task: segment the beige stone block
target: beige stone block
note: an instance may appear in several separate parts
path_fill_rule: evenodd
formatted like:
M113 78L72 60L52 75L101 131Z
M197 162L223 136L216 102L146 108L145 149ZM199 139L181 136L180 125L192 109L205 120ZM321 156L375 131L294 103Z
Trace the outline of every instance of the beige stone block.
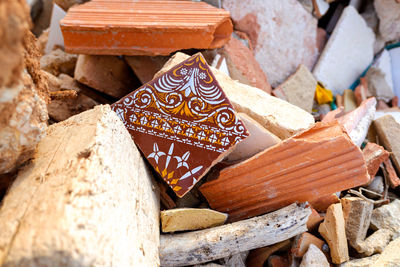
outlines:
M76 64L78 57L78 55L73 54L69 54L60 49L57 49L43 56L40 60L40 68L56 76L62 73L67 74L73 77Z
M152 183L152 176L129 134L116 114L107 106L99 106L94 109L80 114L60 123L51 125L48 129L47 135L39 144L33 160L19 174L3 201L0 212L0 265L8 266L159 266L159 202L156 189Z
M184 208L177 209L173 209L161 211L161 223L163 232L172 232L179 231L196 230L214 227L224 224L228 216L227 214L208 209Z

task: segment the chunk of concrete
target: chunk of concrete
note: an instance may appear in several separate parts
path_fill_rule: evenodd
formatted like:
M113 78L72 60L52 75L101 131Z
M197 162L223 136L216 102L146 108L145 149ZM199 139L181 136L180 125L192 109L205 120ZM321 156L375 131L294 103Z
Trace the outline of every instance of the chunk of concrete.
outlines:
M320 224L319 228L319 232L324 238L327 242L329 246L332 259L332 263L339 264L345 262L349 260L348 248L347 244L345 228L345 222L342 209L342 206L339 202L338 204L334 204L329 207L323 223Z
M276 136L267 130L257 122L250 117L243 113L238 113L239 118L241 119L250 134L251 135L235 146L235 147L232 151L226 158L228 161L232 161L243 160L249 158L254 155L272 146L278 144L281 140Z
M369 28L364 20L353 6L347 6L344 10L317 63L313 71L314 76L335 94L342 94L344 90L350 87L368 66L374 58L373 48L375 39L373 31Z
M366 239L363 241L358 243L356 249L358 253L361 253L366 256L370 256L376 253L382 253L384 249L389 243L391 240L393 236L393 232L391 230L385 229L380 229L376 231Z
M341 203L343 208L343 214L345 222L345 228L347 240L349 241L350 246L357 249L362 241L363 242L366 237L369 227L371 219L372 211L374 207L373 203L369 202L357 197L346 197L341 199Z
M330 265L326 257L322 251L316 246L312 244L311 243L307 251L303 257L301 262L300 267L329 267Z
M380 55L374 63L369 69L366 74L365 78L366 78L368 84L368 88L369 92L379 100L382 100L388 103L395 95L393 91L393 81L392 76L391 61L389 53L385 48Z
M385 149L391 152L391 159L394 165L398 172L400 172L400 138L399 140L400 132L400 124L396 122L394 118L390 115L385 115L376 120L374 120L373 124L379 138L379 142L385 147Z
M101 92L116 98L120 98L131 92L136 88L131 69L129 67L124 60L114 56L103 56L79 55L74 74L75 79L80 82Z
M8 266L159 266L159 202L156 189L152 182L152 177L131 137L118 117L108 106L99 106L94 109L80 114L60 123L51 125L48 129L47 136L40 141L33 161L21 171L3 201L0 210L0 265Z
M56 76L62 73L67 74L73 77L78 56L74 54L69 54L60 49L56 49L45 55L40 59L40 65L42 69Z
M281 1L279 0L270 0L267 4L262 1L253 0L247 1L223 0L223 7L230 11L236 29L245 32L249 37L254 48L254 53L255 57L268 77L268 80L273 87L277 87L281 83L291 74L295 71L299 64L304 64L308 69L312 69L318 56L318 51L316 42L317 28L317 21L310 13L306 11L298 1L294 0Z
M376 12L379 18L379 32L385 41L392 41L396 40L400 38L400 26L399 22L400 18L400 3L392 0L374 0L374 4Z
M386 229L390 230L397 235L399 235L400 233L400 200L397 199L390 203L391 204L384 205L376 209L372 212L371 223L371 227L376 230L379 229Z
M231 78L245 84L261 89L266 92L270 94L271 92L271 86L268 82L267 77L261 68L260 65L255 58L252 51L233 35L231 38L224 46L221 50L222 55L225 57L227 64L229 72Z
M161 211L161 223L163 232L171 232L203 229L221 225L224 224L228 216L227 214L207 209L183 208L178 209L173 209Z
M300 108L278 98L274 97L263 91L257 88L253 87L237 82L214 68L211 68L218 82L237 112L245 113L271 132L281 139L285 139L309 127L314 124L314 119L312 115ZM174 66L187 59L190 56L178 52L173 56L155 76L156 77L160 76Z
M317 82L308 68L301 64L297 69L295 73L290 76L289 78L273 91L274 95L288 102L301 108L310 113L311 113L313 104L314 96L317 84Z

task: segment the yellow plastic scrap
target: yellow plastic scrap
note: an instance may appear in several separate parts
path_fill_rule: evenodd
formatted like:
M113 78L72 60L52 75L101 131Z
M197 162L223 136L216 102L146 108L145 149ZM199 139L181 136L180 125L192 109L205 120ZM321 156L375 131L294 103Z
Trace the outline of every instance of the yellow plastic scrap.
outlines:
M315 96L314 98L319 105L323 104L327 104L332 102L333 100L333 96L332 92L328 89L326 89L323 85L318 82L316 87Z

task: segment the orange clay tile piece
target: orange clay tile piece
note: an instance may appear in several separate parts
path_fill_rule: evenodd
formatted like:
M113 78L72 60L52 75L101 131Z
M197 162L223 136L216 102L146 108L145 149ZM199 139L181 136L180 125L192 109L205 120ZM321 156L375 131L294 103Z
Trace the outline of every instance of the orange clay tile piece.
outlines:
M321 212L325 213L329 206L333 204L340 203L340 199L338 197L335 193L325 196L323 196L315 200L311 201L310 200L310 205L319 212Z
M60 22L65 44L66 51L70 53L104 55L167 55L177 50L194 48L199 49L213 49L223 46L229 39L233 29L229 12L225 10L216 8L203 2L164 0L166 1L124 0L113 1L107 0L94 0L84 4L70 8L65 18Z
M390 155L391 154L382 147L374 143L369 142L365 147L363 150L364 159L365 159L370 177L373 179L378 171L381 164L382 163L388 159Z
M399 186L400 186L400 178L398 177L396 172L390 159L388 159L384 161L385 172L386 170L389 180L389 184L392 189L394 189Z
M369 180L366 166L361 150L354 144L346 133L344 128L335 121L328 123L318 123L311 128L255 155L247 160L222 170L218 179L203 184L200 189L213 209L228 213L231 221L247 218L273 211L297 201L302 202L311 201L336 192L364 184Z
M307 232L305 232L296 237L292 247L291 251L295 257L303 257L304 255L307 251L311 243L317 247L321 250L325 242L322 240Z
M311 208L311 213L308 219L307 224L307 229L310 231L312 231L316 229L323 220L323 217L313 208Z

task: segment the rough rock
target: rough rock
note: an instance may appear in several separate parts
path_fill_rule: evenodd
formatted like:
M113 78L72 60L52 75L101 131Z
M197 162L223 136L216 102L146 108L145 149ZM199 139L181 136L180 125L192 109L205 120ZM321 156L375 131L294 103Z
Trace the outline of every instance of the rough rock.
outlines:
M75 79L80 82L99 91L116 98L120 98L126 95L135 89L136 89L134 77L131 70L125 61L115 56L101 56L79 55L76 65L75 72Z
M329 246L332 259L332 263L339 264L345 262L349 260L348 248L347 244L345 228L345 221L343 215L342 206L339 202L338 204L334 204L329 207L323 223L320 224L319 228L319 232L324 238L327 242Z
M241 112L246 114L281 139L286 139L294 134L306 129L315 123L313 116L300 108L278 98L274 97L263 91L257 88L253 87L237 82L214 68L211 68L218 82L237 112ZM179 63L190 57L178 52L173 56L155 76L157 77Z
M312 244L311 243L307 251L303 257L301 262L300 267L329 267L330 265L326 257L322 251L316 246Z
M314 96L317 84L317 82L310 71L305 66L301 64L297 69L295 73L288 77L289 78L273 91L274 95L288 102L301 108L310 113L311 113L313 104Z
M317 21L310 13L306 11L298 1L294 0L281 1L279 0L270 0L267 5L263 1L251 0L243 1L227 0L223 0L223 7L231 12L231 16L234 21L235 29L247 33L254 49L254 53L256 60L260 63L261 67L265 72L272 87L276 87L295 71L299 64L304 64L308 69L312 69L318 56L317 41Z
M229 215L208 209L182 208L180 209L173 209L161 211L161 223L163 232L171 232L192 230L196 230L214 227L224 224L228 216Z
M42 69L54 75L55 76L57 76L62 73L65 74L69 74L67 75L73 76L78 56L74 54L69 54L60 49L55 49L57 50L54 50L48 54L44 55L40 60L41 69Z
M369 92L379 100L382 100L388 103L395 95L393 91L393 83L392 76L391 61L389 53L385 48L381 54L367 72L365 77L367 81L368 87Z
M370 256L376 253L382 253L384 249L389 243L392 239L393 233L391 230L385 229L379 229L362 242L359 242L356 248L357 252L364 254L362 255Z
M226 158L229 161L243 160L249 158L254 155L282 141L276 136L267 130L257 122L245 114L243 113L238 113L239 118L242 120L246 128L251 135L235 146L235 147Z
M372 212L371 223L371 227L376 230L377 229L386 229L390 230L397 235L399 235L400 233L400 200L397 199L390 203L391 204L384 205L376 209Z
M132 266L157 266L159 262L159 202L156 189L152 183L152 176L129 134L115 113L107 106L99 106L94 109L73 117L66 121L48 127L47 135L39 144L33 161L22 170L3 201L0 210L0 264L4 266Z
M400 38L400 26L399 22L400 18L400 3L393 0L374 0L374 4L376 12L379 18L379 32L385 41L393 41Z
M259 64L255 58L252 51L233 35L231 38L224 46L221 50L222 55L225 57L230 75L231 79L237 80L241 83L249 85L261 89L266 92L270 94L271 92L271 87L268 82L267 77L261 68Z
M313 71L314 76L335 94L342 94L344 90L350 87L368 66L374 57L373 48L375 38L373 31L369 28L364 20L352 6L347 6L343 12L318 61Z
M369 227L371 219L372 211L374 207L373 203L369 202L357 197L346 197L341 199L341 203L343 208L343 214L345 222L345 230L347 239L351 247L358 249L360 242L363 242L366 237Z
M371 257L353 260L341 265L341 267L362 267L369 266L380 267L384 267L388 266L395 267L399 266L400 258L399 248L400 246L400 237L390 242L388 246L384 250L381 254L371 256Z
M391 159L394 165L398 172L400 171L400 138L399 140L400 132L400 124L396 122L392 115L386 115L374 120L373 124L376 131L378 135L380 144L382 144L387 151L391 152Z

